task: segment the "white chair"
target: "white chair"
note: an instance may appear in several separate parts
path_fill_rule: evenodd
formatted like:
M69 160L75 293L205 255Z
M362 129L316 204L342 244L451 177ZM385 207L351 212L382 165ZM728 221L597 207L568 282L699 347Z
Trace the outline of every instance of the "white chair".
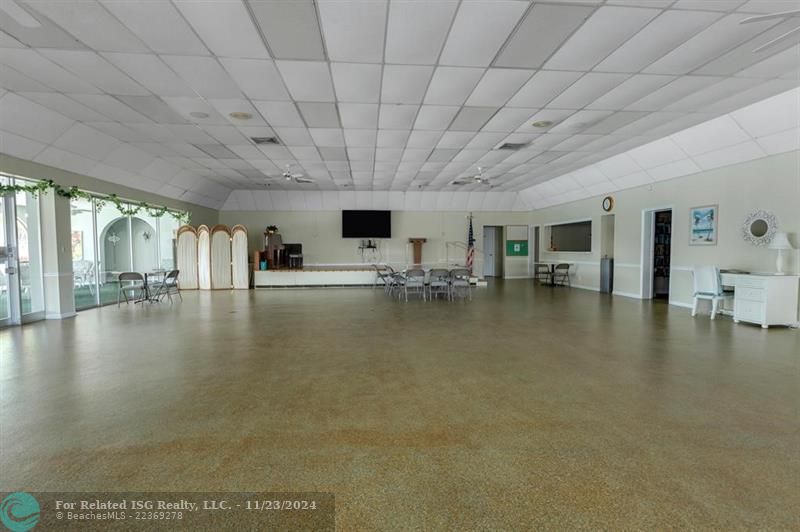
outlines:
M710 319L714 320L719 308L719 302L732 297L732 294L726 294L722 289L720 270L715 266L696 266L693 271L694 285L694 297L692 311L692 317L696 316L697 312L698 304L700 300L710 300L712 304Z

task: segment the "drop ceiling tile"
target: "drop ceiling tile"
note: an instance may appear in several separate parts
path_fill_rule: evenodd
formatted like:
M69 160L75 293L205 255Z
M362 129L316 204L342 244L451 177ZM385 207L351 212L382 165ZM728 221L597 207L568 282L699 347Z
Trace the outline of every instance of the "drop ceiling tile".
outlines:
M117 96L117 99L143 115L158 123L171 124L183 124L187 122L182 116L156 96Z
M556 71L539 71L511 98L507 105L511 107L543 107L581 77L584 73L578 72Z
M772 155L796 150L800 150L800 129L793 128L785 131L757 138L756 141L758 144L767 154Z
M102 121L104 122L84 122L84 124L124 142L145 142L150 140L150 137L121 124L114 122ZM71 102L77 107L79 105L75 102Z
M437 148L462 148L466 146L475 135L476 134L472 132L446 131L436 146Z
M610 179L615 179L638 172L642 172L642 168L630 157L627 154L623 153L595 163L596 165L603 174Z
M53 146L72 153L98 161L101 161L121 144L118 140L85 125L76 123L54 142Z
M294 0L290 2L275 2L247 1L257 23L265 36L272 52L278 59L319 60L325 59L320 29L314 4L311 0Z
M365 147L372 148L376 147L377 137L377 130L373 129L344 129L344 133L345 143L347 147L357 147L361 148Z
M462 107L451 124L449 129L456 131L479 131L493 115L497 111L497 107Z
M381 65L348 63L330 63L337 100L345 102L374 103L379 102L380 96L382 73Z
M254 101L253 104L269 125L273 127L306 127L294 104L290 102L258 101Z
M402 157L402 161L411 161L422 162L426 161L428 157L432 151L432 148L406 148L403 153Z
M0 145L2 153L23 159L32 160L38 154L44 150L47 146L46 144L31 140L6 131L0 131Z
M647 170L647 172L654 181L660 181L691 174L702 171L692 159L685 159L683 160L677 161Z
M415 105L381 104L379 114L379 128L384 129L412 129L417 113L419 106Z
M686 96L721 81L718 77L702 76L687 76L680 77L631 104L624 108L627 110L634 110L655 111L660 110L672 103Z
M219 57L230 57L263 59L269 57L265 47L244 4L240 2L198 2L194 0L174 0L174 4L212 52Z
M677 11L669 10L664 12L656 18L641 31L623 44L597 65L596 70L610 72L638 72L674 49L722 17L722 13L691 11Z
M124 25L135 34L153 50L158 53L184 55L205 55L209 52L192 30L186 21L170 2L122 2L115 0L100 0L104 7L108 10Z
M432 149L436 144L443 133L439 131L413 130L410 135L407 144L407 148L428 148Z
M427 130L446 130L460 108L456 106L444 106L422 105L414 124L414 129Z
M336 128L340 127L339 118L336 105L332 103L310 102L299 102L297 105L308 127L325 128Z
M536 112L536 109L528 108L508 108L507 107L499 110L488 122L481 131L496 132L510 132L514 131L531 116Z
M674 134L670 137L684 152L693 157L708 152L747 141L750 137L746 134L730 116L722 116Z
M118 95L148 95L149 91L112 65L96 53L88 51L72 50L42 50L41 53L57 64L68 70L88 82L106 92Z
M586 108L593 109L621 109L637 101L676 79L674 76L658 75L636 74L626 80L616 87L612 89L589 104Z
M644 111L619 111L603 119L593 126L584 130L585 133L592 134L600 134L607 135L615 132L621 128L644 117L650 113Z
M688 158L687 154L676 144L670 138L665 138L643 145L626 153L641 167L646 170L666 164Z
M23 92L31 91L40 92L51 92L55 90L5 65L0 67L0 83L4 91Z
M568 117L554 125L549 131L559 133L582 132L596 125L609 116L613 114L613 111L583 110L573 113Z
M196 94L187 84L160 60L158 56L147 54L119 53L106 53L102 55L111 63L143 86L159 96L195 96Z
M150 50L130 31L116 19L98 3L94 1L68 2L61 0L37 0L28 4L64 29L89 47L97 50L146 53Z
M640 30L661 12L656 9L610 6L601 6L591 16L553 55L545 64L545 69L564 70L589 70ZM608 29L614 27L614 32Z
M727 147L700 155L693 158L695 163L704 170L730 165L763 157L767 155L765 151L753 140Z
M0 127L9 132L34 140L50 144L58 138L72 126L74 122L60 114L12 93L7 93L0 100Z
M375 162L392 162L396 163L399 162L402 156L403 148L376 148L375 153Z
M344 147L319 147L319 152L325 161L336 161L343 162L347 161L347 155ZM346 163L343 165L337 165L336 168L340 170L348 170L349 168ZM328 169L333 169L329 164Z
M313 141L307 129L303 127L274 127L275 132L280 138L283 143L288 146L313 146Z
M698 10L713 11L731 11L739 7L744 4L747 0L678 0L671 7L674 9Z
M155 158L153 155L135 147L127 144L121 144L109 154L101 161L111 166L136 173L142 172L146 167L152 163Z
M0 16L0 29L17 41L34 48L84 49L86 47L71 35L64 31L46 17L36 12L29 6L23 6L14 2L4 2L5 8ZM12 40L12 48L16 46Z
M496 61L496 66L513 67L540 68L550 56L590 15L594 10L590 7L584 6L541 4L534 4L513 35L506 45Z
M774 79L766 81L752 88L730 96L707 106L704 111L712 113L719 113L730 112L757 101L763 100L788 90L798 87L798 79L790 80Z
M788 129L800 127L800 90L795 89L778 95L738 110L731 113L731 117L747 132L752 136L756 138L784 131Z
M420 0L394 0L390 6L387 31L385 61L389 63L429 65L435 64L443 45L458 4L456 0L446 0L433 3Z
M229 121L222 115L204 99L195 96L193 97L161 97L165 102L185 119L193 123L207 125L225 125ZM198 116L192 116L193 113Z
M328 55L331 61L379 63L383 60L384 32L386 26L387 4L386 0L321 0L317 2L319 15Z
M584 107L622 83L630 76L628 74L610 73L591 72L586 74L559 95L548 104L548 107L562 109L579 109Z
M800 45L798 45L771 56L735 74L738 77L771 78L781 76L785 76L791 79L800 79Z
M0 64L10 67L18 72L59 92L88 94L101 92L100 90L64 69L31 49L0 48Z
M207 98L235 98L241 96L240 90L227 73L219 64L214 57L164 55L160 57L177 73L200 95Z
M309 132L317 146L322 147L344 147L345 145L342 130L337 128L309 128Z
M434 67L413 65L384 65L381 99L381 103L398 103L409 104L422 103Z
M665 111L701 111L707 108L708 105L715 103L731 94L739 94L749 89L761 84L761 80L750 78L722 78L719 82L704 88L690 95L684 97L664 107Z
M49 109L60 113L73 120L85 122L96 121L108 121L105 116L87 107L82 105L62 94L51 92L18 92L18 94Z
M246 137L236 127L232 126L205 125L201 127L205 132L221 143L228 145L250 145L251 141Z
M222 58L221 63L245 95L254 100L269 100L274 101L291 100L288 92L284 86L279 73L273 62L268 60L250 59Z
M488 66L528 7L528 3L506 0L495 0L493 1L477 1L463 2L457 13L439 61L440 65L465 66Z
M731 48L745 42L778 22L774 20L764 21L741 25L742 15L727 15L671 51L645 69L643 73L666 74L684 74L689 72L717 57Z
M505 104L512 95L513 95L526 83L534 71L528 70L497 68L488 69L466 102L467 106L492 106L497 107Z
M463 104L483 75L485 70L481 68L440 67L436 68L427 90L424 101L425 104L458 105Z
M333 85L327 63L323 62L299 61L285 61L281 60L276 62L290 93L295 100L299 101L322 102L334 102Z
M788 18L783 22L758 35L754 38L736 47L698 69L694 72L699 74L731 76L742 70L755 64L772 55L777 54L787 49L792 49L800 43L800 33L792 32L797 26L797 22L792 18ZM778 38L782 39L755 54L755 50L773 41ZM791 33L788 37L784 37L787 33Z
M257 109L248 100L240 98L218 98L213 99L208 99L208 103L212 105L218 112L221 116L225 117L230 124L239 127L262 127L267 125ZM230 116L235 113L246 113L252 116L248 119L241 119Z
M482 148L487 149L491 149L506 137L506 134L502 132L487 132L483 131L477 133L467 144L464 148L471 149L477 149Z
M346 129L361 129L359 128L374 129L377 127L378 119L378 104L339 103L339 112L341 116L342 123L342 127Z
M409 136L410 132L409 130L389 130L383 129L378 131L377 140L377 147L389 147L396 148L405 146Z

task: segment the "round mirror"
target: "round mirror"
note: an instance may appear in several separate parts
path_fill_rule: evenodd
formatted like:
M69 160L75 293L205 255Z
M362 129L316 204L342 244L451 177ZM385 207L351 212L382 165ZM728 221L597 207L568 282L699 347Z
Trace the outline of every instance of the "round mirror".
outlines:
M766 221L762 219L758 219L751 223L750 228L750 234L756 237L760 238L764 236L767 232L769 227Z
M745 240L757 246L765 246L770 243L777 229L777 219L772 213L762 210L758 210L750 213L742 226L742 235Z

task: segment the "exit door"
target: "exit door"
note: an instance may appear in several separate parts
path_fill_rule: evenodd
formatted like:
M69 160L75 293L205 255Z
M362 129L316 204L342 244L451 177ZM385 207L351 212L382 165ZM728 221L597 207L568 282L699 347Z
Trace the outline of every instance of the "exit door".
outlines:
M483 226L483 247L484 251L483 272L484 277L502 277L503 273L502 269L503 265L503 235L501 226Z

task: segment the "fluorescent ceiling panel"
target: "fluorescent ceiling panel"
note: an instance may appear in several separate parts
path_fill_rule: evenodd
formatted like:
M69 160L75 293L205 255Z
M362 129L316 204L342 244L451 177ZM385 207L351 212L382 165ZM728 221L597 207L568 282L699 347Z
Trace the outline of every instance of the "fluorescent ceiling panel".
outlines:
M161 58L174 70L200 95L207 98L232 98L239 97L242 93L226 72L214 58L198 56L176 56L168 55Z
M381 103L399 103L408 104L421 103L433 71L433 67L412 65L384 65L383 78L381 97Z
M337 101L367 103L377 103L380 98L382 70L380 65L349 63L330 63Z
M559 70L589 70L646 25L651 20L661 12L655 9L634 8L611 6L602 6L589 18L545 64L545 68Z
M531 76L534 71L515 69L504 69L495 68L488 69L466 102L467 106L492 106L497 107L505 104L512 95L514 95Z
M593 11L592 7L567 5L534 4L495 62L497 66L511 67L540 68L549 57L589 16Z
M319 0L317 4L325 42L330 60L348 62L379 63L383 60L384 32L386 25L387 4L386 0Z
M130 31L97 2L90 0L84 0L80 2L66 2L62 0L35 0L29 4L85 44L96 50L146 53L150 50Z
M278 71L273 62L268 60L221 58L221 63L243 92L250 98L256 100L291 100Z
M336 128L340 127L339 118L335 104L331 103L313 102L299 102L297 105L308 127Z
M373 129L377 128L378 116L378 104L339 103L339 110L343 128L348 129L368 128Z
M108 93L120 95L129 95L142 96L150 94L147 90L94 52L73 50L42 50L41 53L57 64L77 75L77 76Z
M668 10L664 12L647 25L644 29L623 44L596 66L598 71L614 72L638 72L689 39L721 17L720 13L713 12L683 11Z
M464 66L487 66L491 63L498 51L528 7L528 3L509 0L473 1L461 3L439 61L441 65Z
M173 0L176 6L212 52L219 57L230 57L264 59L269 57L265 47L244 4L240 1L232 2L199 2L195 0Z
M387 34L385 59L387 63L427 65L436 64L458 4L456 0L448 0L433 2L422 0L393 0L390 5Z
M327 62L297 61L275 61L292 96L296 101L327 102L334 102L333 86Z
M250 8L268 43L273 54L279 59L318 60L325 60L321 34L314 5L311 0L297 0L276 2L268 1L248 0Z
M103 6L111 12L118 20L134 33L153 50L158 53L182 55L207 55L208 51L182 16L175 8L171 2L152 1L144 2L123 2L116 0L101 0Z

